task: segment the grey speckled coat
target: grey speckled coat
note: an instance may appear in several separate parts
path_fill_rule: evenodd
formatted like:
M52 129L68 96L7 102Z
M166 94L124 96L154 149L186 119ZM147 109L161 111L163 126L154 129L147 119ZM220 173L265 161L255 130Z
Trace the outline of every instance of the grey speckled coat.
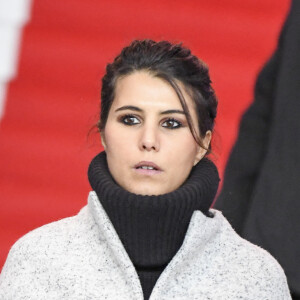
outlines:
M0 278L0 300L39 299L73 299L77 300L118 299L143 300L142 289L136 271L95 193L91 191L88 201L88 205L81 210L78 215L49 224L30 232L22 238L12 247ZM182 246L159 278L150 296L150 300L179 299L201 299L205 300L222 299L284 300L291 299L283 270L275 260L265 251L240 238L219 211L214 211L215 217L210 219L198 211L194 211L185 239Z

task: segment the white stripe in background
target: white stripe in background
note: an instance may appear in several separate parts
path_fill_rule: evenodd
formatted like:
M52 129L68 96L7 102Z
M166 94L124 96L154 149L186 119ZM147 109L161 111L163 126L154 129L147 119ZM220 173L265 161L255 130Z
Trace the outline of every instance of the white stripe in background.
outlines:
M15 76L16 76L21 33L23 27L28 21L30 17L31 0L0 0L0 121L4 114L6 93L7 83Z

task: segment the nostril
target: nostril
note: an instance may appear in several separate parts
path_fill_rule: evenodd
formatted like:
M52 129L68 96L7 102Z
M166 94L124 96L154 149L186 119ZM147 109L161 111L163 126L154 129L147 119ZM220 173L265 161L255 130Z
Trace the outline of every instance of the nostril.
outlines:
M143 145L143 147L142 145L143 149L148 150L156 150L156 147L155 146L151 146Z
M140 149L147 151L158 151L159 147L158 143L153 141L142 141L140 144Z

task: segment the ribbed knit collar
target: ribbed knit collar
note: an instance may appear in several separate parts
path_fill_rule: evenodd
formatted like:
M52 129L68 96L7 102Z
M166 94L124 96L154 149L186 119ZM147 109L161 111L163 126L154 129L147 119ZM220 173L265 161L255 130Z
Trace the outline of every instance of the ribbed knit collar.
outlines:
M190 176L183 185L173 192L156 196L146 196L134 194L127 191L118 185L113 179L108 169L106 158L106 153L102 152L93 159L89 167L88 176L91 186L96 193L101 203L110 219L126 250L134 265L138 268L160 268L164 265L168 264L182 244L187 229L192 215L195 210L200 210L209 217L209 209L215 196L218 187L219 179L218 171L213 163L207 158L202 159L192 170Z

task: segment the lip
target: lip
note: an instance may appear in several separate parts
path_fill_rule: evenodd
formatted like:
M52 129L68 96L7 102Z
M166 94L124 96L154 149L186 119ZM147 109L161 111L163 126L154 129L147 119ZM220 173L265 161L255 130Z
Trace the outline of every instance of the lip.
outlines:
M154 175L158 174L162 172L162 170L159 166L154 163L150 161L142 161L140 162L134 166L135 171L140 174L145 175ZM153 167L155 169L144 169L138 167L142 167L143 166Z
M154 163L150 161L142 161L140 162L133 167L136 168L136 169L143 166L153 167L154 168L158 171L162 171L160 167Z

